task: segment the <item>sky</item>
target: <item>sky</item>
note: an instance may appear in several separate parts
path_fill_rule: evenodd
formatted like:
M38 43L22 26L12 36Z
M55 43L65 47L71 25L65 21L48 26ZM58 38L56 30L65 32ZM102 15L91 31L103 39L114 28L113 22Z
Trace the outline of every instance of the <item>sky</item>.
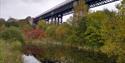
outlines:
M4 18L7 19L11 17L13 17L19 19L23 19L27 17L28 16L35 17L41 14L47 10L48 10L57 5L67 0L0 0L0 18ZM90 11L102 10L107 8L112 11L117 10L115 7L115 5L119 3L120 2L116 2L112 3L101 6L95 8L91 8ZM72 16L72 14L65 16L64 19L65 17L64 21L70 17L68 16Z

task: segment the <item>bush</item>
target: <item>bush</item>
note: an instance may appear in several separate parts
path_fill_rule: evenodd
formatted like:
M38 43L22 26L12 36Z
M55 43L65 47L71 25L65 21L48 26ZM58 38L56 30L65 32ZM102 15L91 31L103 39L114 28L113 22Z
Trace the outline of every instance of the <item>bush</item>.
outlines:
M40 20L38 23L37 27L41 29L46 30L47 26L46 22L44 20Z
M7 27L4 31L0 32L0 38L4 40L10 41L14 41L17 40L23 43L24 41L23 36L19 29L15 27L9 27L8 29Z
M22 63L21 60L21 54L22 56L21 50L22 46L21 42L17 41L15 41L11 43L9 43L4 40L0 40L0 63Z
M63 25L59 25L56 29L55 32L56 38L57 40L64 41L66 39L67 39L68 36L72 34L71 28L68 26L66 25L68 24L61 24Z
M57 25L49 25L46 30L46 31L48 35L46 36L54 38L57 37L55 35L55 31L57 27L55 26Z
M22 30L24 31L24 35L26 40L39 39L40 40L46 36L45 32L41 29L34 29L30 30Z
M7 27L16 26L14 27L19 27L18 23L16 22L6 22L5 25Z
M76 44L74 45L78 44L76 45L80 44L78 43L79 39L79 37L78 37L74 34L70 36L66 39L66 43L67 42L71 44Z
M5 19L0 18L0 27L4 25L5 23Z

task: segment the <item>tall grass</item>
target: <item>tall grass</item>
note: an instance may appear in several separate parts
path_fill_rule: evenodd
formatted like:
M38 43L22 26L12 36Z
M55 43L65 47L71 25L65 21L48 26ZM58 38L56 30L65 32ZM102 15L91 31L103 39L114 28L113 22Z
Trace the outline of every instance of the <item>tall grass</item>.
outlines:
M17 41L11 42L6 42L5 40L1 40L0 38L0 63L22 63L21 60L21 56L22 52L21 54L21 49L22 45L21 42Z

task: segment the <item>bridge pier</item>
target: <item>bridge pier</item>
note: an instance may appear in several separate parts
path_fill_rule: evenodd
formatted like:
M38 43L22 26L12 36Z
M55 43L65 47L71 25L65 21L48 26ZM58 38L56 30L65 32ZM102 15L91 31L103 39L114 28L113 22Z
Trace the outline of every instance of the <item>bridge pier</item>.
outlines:
M46 24L49 24L49 18L44 20L46 21Z
M56 24L61 24L63 21L62 17L57 17L56 22Z
M55 24L58 24L58 17L56 17Z
M62 24L63 22L63 14L59 14L61 15L58 15L58 24Z
M58 16L57 16L46 19L48 22L49 23L54 24L58 24L56 25L63 23L63 17L64 16L60 15Z
M56 16L55 18L54 16L54 24L58 24L57 21L58 21Z
M58 23L59 25L59 20L60 20L58 16L57 20L58 18Z
M56 25L63 23L63 15L61 14L53 16L46 18L45 17L46 24L58 24Z
M61 15L60 19L60 23L63 23L63 19Z
M54 21L53 17L51 17L51 18L51 22L53 25Z

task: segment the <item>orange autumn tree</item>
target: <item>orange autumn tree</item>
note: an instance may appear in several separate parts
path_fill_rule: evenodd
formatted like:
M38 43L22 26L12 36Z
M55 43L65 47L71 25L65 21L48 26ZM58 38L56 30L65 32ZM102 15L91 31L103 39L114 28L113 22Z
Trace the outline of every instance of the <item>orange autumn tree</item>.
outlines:
M25 39L27 40L32 39L30 40L35 39L39 39L40 40L44 37L45 37L46 34L45 33L43 30L39 29L35 28L37 29L25 30L24 31Z

